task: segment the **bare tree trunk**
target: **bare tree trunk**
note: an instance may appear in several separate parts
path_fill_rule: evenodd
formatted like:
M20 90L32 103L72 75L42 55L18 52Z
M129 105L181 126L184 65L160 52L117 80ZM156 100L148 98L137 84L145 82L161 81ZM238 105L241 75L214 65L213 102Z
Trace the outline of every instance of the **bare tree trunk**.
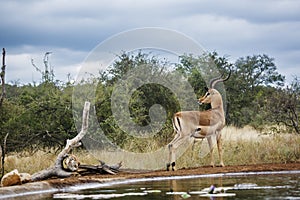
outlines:
M2 65L0 74L0 78L2 89L0 99L0 109L2 105L5 97L6 97L5 77L5 70L6 66L5 62L5 58L6 52L4 47L2 50ZM6 150L6 141L8 136L8 132L4 138L3 142L3 146L1 145L0 144L1 152L1 159L0 157L1 163L1 178L3 177L4 173L4 169Z
M296 105L294 109L294 107L290 108L291 115L291 119L293 127L298 135L299 134L300 134L299 126L298 126L299 124L298 123L299 119L296 111Z
M9 134L8 132L4 138L3 145L4 146L0 145L1 151L1 176L0 181L1 179L4 175L5 166L4 168L5 161L6 149L6 144L7 138Z
M5 61L5 57L6 53L5 48L3 48L2 55L2 64L0 76L1 80L2 88L2 92L0 98L0 108L2 105L3 101L6 96L5 80L5 70L6 66Z
M85 102L84 108L83 111L82 124L82 128L78 135L72 139L67 141L65 148L60 152L56 160L55 165L45 170L43 170L34 174L33 174L31 179L32 181L43 180L54 176L59 177L67 177L72 175L74 171L78 170L78 161L76 164L76 159L74 159L74 157L68 155L71 149L77 147L81 145L80 141L84 136L87 132L88 128L88 121L90 105L90 102ZM66 160L72 164L72 167L66 170L63 165L65 161ZM72 159L65 159L67 158L71 158Z

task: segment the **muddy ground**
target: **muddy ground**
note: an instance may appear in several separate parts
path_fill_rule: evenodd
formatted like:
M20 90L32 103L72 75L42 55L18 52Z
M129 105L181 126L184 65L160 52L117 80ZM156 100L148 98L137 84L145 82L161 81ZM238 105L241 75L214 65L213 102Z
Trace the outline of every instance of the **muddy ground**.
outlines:
M139 178L159 177L172 176L194 175L209 174L225 173L234 172L247 172L270 171L275 171L296 170L300 170L300 163L289 163L285 164L267 164L245 165L234 166L216 167L213 168L208 166L186 169L180 169L176 171L167 171L163 170L153 171L141 171L121 169L119 173L115 175L105 175L97 174L81 176L77 176L64 179L54 179L46 181L51 185L55 187L56 186L65 186L72 185L80 183L97 182L105 182L113 180Z

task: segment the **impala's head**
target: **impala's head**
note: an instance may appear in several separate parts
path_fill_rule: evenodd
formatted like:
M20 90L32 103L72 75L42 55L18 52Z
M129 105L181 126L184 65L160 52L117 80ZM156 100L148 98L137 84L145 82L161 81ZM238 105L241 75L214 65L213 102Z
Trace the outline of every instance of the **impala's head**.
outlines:
M227 80L228 80L231 74L231 70L226 78L221 78L223 77L223 73L221 76L211 79L209 84L209 88L205 87L206 92L205 95L199 98L198 102L200 105L203 104L209 104L213 102L211 101L221 101L222 99L221 94L214 88L217 83L226 81ZM215 102L218 103L220 102Z
M206 86L205 90L206 88L206 92L205 95L199 98L198 102L200 105L205 104L210 104L212 101L212 99L216 99L216 98L221 96L219 92L215 89L211 88L207 88Z

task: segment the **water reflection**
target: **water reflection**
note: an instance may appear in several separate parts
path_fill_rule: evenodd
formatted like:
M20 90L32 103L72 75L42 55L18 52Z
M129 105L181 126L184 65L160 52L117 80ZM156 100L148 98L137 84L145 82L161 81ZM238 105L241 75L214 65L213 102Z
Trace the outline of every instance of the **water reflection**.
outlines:
M153 179L149 181L142 181L118 184L113 184L104 188L96 189L83 190L79 192L72 193L67 196L54 195L54 198L59 199L66 199L70 198L77 199L101 199L106 198L113 199L119 197L119 199L132 200L160 200L165 199L169 200L196 199L256 199L300 199L300 179L297 174L274 174L272 175L248 176L228 176L197 178L173 179L170 177L166 180L157 180ZM222 194L207 195L203 189L207 189L213 184ZM223 196L227 194L228 196Z
M28 191L28 193L17 194L14 196L5 196L1 195L0 199L41 199L45 200L56 199L100 199L153 200L206 199L292 199L296 199L300 200L300 171L286 171L284 172L271 172L235 173L188 176L162 177L139 179L122 180L111 182L92 184L84 184L79 186L63 188L53 191L42 191ZM215 188L212 195L208 193L212 184Z

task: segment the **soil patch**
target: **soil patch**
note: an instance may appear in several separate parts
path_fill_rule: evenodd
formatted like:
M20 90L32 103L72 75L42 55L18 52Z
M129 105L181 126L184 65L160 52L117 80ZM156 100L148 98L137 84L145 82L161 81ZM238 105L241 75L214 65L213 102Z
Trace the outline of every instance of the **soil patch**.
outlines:
M270 164L243 165L234 166L216 167L205 166L196 168L180 169L176 171L169 171L161 170L153 171L131 170L122 169L117 175L98 175L98 174L75 177L72 177L64 179L56 179L48 180L49 183L54 186L63 186L72 185L80 183L97 182L105 182L122 179L144 178L155 177L161 177L178 176L191 175L214 174L222 173L243 172L273 171L298 170L300 170L300 163L275 164L274 163Z

